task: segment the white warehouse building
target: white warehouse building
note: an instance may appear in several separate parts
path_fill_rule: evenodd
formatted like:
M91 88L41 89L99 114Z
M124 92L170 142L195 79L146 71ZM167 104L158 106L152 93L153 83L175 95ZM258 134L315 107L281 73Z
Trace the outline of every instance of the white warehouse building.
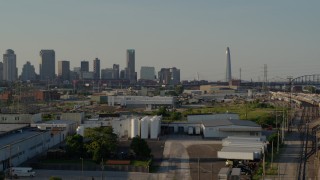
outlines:
M137 136L137 135L141 137L143 139L157 139L160 133L161 123L162 116L146 116L142 117L120 116L122 117L117 117L101 119L93 119L85 121L83 125L82 123L77 129L77 133L83 136L84 136L84 132L86 128L90 128L107 126L111 126L113 129L114 133L118 135L119 138L132 138Z
M246 120L226 119L221 119L219 120L210 120L202 121L203 136L209 138L224 138L230 136L251 136L260 137L261 135L262 127L257 124L251 121Z

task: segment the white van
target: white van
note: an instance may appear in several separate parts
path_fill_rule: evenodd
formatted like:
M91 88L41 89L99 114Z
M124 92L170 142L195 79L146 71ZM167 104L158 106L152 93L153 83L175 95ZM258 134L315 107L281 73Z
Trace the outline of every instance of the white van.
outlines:
M11 167L13 168L9 169L10 172L9 172L13 177L17 177L21 176L20 177L24 176L33 177L35 176L35 173L31 167Z

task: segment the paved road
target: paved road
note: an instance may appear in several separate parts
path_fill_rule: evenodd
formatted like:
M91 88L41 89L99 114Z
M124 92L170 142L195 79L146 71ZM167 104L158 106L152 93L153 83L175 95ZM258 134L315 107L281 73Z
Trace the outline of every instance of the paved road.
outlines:
M56 176L61 178L64 180L93 180L91 179L98 180L147 180L160 179L157 174L148 173L130 172L131 173L125 172L120 172L104 171L103 173L100 171L85 171L84 170L83 175L81 171L73 171L53 170L35 170L36 172L36 177L30 178L32 177L21 177L18 179L41 180L47 180L52 176Z

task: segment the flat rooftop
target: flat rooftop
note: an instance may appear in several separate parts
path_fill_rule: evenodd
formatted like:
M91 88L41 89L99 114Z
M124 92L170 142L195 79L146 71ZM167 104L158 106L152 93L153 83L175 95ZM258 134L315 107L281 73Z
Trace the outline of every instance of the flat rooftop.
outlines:
M11 131L18 130L29 126L29 124L0 124L0 136L3 134L7 133Z
M17 131L13 133L8 134L1 137L0 138L0 149L1 149L10 144L14 144L20 141L22 141L30 138L34 136L39 134L46 133L46 131L39 131L35 128L30 128L28 129L24 129L21 131Z

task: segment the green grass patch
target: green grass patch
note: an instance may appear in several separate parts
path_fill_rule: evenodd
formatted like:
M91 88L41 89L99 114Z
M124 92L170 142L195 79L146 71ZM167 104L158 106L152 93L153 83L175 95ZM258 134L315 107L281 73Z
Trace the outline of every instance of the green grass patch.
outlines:
M132 162L131 160L131 165L136 166L141 166L146 167L150 165L150 161L148 160L149 161L145 161L133 160Z
M67 164L77 164L82 163L82 160L80 159L45 159L41 161L41 163L50 164L58 164L62 163ZM84 164L96 164L93 160L89 160L85 159L83 161Z

